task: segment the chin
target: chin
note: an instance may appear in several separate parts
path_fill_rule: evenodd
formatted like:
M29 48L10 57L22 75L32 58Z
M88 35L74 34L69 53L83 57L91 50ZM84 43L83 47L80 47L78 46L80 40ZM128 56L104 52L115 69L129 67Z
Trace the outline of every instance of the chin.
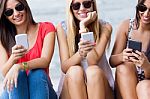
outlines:
M149 25L150 23L150 21L143 21L144 24Z

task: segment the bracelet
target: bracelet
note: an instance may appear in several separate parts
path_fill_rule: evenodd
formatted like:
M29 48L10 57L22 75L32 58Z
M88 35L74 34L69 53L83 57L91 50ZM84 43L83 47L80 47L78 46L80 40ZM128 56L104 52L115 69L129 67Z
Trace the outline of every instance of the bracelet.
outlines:
M82 33L89 32L89 29L87 28L83 28L85 29L79 30L79 33Z
M22 62L23 67L25 71L29 69L28 63L26 62Z

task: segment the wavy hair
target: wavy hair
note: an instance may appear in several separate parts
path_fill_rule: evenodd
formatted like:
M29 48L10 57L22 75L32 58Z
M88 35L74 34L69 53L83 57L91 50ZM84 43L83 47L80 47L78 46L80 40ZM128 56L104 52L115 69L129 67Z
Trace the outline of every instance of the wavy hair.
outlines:
M15 44L15 36L17 33L15 25L10 22L4 14L4 13L6 6L6 2L9 0L0 0L2 1L1 3L2 5L0 7L0 11L2 11L2 13L0 13L1 14L0 17L1 15L0 22L0 40L2 44L6 51L10 54L11 52L12 45L13 47ZM25 6L25 10L27 14L26 13L27 17L26 15L28 24L27 26L30 26L32 24L36 24L34 20L30 9L26 0L16 0L21 3Z
M136 21L136 27L139 28L140 20L140 15L138 10L136 6L136 17L135 15ZM144 0L138 0L137 6L140 4L142 4L146 1Z
M76 41L75 41L77 34L78 36L79 30L79 21L74 17L71 7L72 0L67 0L67 10L66 8L67 12L66 10L67 14L67 39L69 51L69 55L71 56L76 52L77 46ZM99 40L99 39L101 32L101 25L98 19L98 18L97 16L96 20L87 26L89 30L93 32L94 34L95 41L98 42ZM92 0L93 2L93 11L96 11L97 13L96 1L97 0Z

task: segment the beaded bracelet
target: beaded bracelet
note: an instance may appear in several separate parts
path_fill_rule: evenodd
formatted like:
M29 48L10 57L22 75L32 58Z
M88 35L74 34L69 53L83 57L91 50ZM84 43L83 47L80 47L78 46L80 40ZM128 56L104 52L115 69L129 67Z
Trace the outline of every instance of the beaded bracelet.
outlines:
M28 62L22 62L22 64L24 68L25 71L29 69L29 67L27 63Z
M82 33L89 32L89 29L87 28L83 28L85 29L79 30L79 33Z

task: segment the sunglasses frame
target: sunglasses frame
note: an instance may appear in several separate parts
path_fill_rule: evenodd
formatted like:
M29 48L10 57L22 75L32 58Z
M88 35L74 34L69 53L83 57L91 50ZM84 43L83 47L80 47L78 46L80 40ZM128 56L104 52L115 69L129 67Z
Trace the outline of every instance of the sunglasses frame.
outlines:
M79 10L82 4L84 7L84 8L88 9L89 8L93 5L91 4L95 2L92 0L90 1L85 1L81 2L83 3L77 2L73 4L72 2L71 5L72 9L75 10ZM88 5L88 8L86 4L85 6L85 2L88 3L90 3L90 5ZM75 5L76 4L78 3L78 7L77 5L76 8L74 7Z
M25 10L25 8L24 3L23 5L20 1L18 4L17 3L15 7L16 8L12 9L9 8L4 11L4 15L7 17L12 16L14 12L14 9L16 10L17 11L21 11Z
M150 12L150 7L149 9L146 5L142 4L138 4L136 7L138 11L143 12L144 12L148 9ZM142 9L142 7L143 7L143 8Z

